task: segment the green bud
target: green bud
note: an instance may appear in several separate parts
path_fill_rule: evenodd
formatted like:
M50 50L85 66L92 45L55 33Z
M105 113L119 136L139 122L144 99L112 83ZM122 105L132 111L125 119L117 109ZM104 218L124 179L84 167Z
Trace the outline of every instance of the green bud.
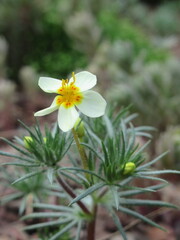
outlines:
M83 120L82 122L81 118L78 118L74 126L74 128L79 138L81 138L85 136L85 132Z
M136 170L136 165L132 162L128 162L127 164L126 162L123 173L124 175L129 174L133 172L134 172L135 168Z
M30 144L28 143L32 142L33 142L33 141L32 137L28 136L25 136L24 139L24 144L25 148L30 149Z
M33 138L29 136L25 136L24 139L24 144L25 148L30 149L30 142L33 142ZM43 138L44 142L45 144L47 139L46 138L46 137Z

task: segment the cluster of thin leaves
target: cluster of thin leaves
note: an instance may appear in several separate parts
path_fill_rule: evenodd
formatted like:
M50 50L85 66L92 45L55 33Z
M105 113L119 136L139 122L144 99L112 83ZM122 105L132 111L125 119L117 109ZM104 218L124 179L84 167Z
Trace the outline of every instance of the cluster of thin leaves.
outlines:
M17 183L28 178L44 172L46 172L50 182L52 182L53 168L55 168L63 158L69 149L71 145L73 140L71 135L60 132L60 131L56 124L52 131L47 127L45 129L44 135L40 128L38 122L33 129L30 128L22 122L20 122L27 131L31 140L27 140L27 142L25 145L24 139L20 139L19 137L15 137L15 141L12 142L4 138L0 138L12 147L19 152L20 155L17 155L1 151L0 150L0 154L7 157L11 157L19 160L2 164L5 165L13 165L31 169L28 173L14 181L13 184ZM28 142L28 148L26 145Z
M67 231L76 225L77 229L75 240L80 239L81 231L85 222L90 221L92 216L85 213L77 206L79 201L83 202L91 212L94 206L101 205L105 207L115 223L124 240L128 239L118 216L118 210L141 220L151 225L164 230L160 225L137 212L131 207L136 206L154 206L169 207L176 208L172 204L161 201L151 200L143 200L133 197L139 194L146 193L153 193L167 185L166 181L158 176L161 174L168 173L180 173L179 171L171 170L152 170L152 166L163 157L167 153L164 153L150 161L146 162L144 151L151 141L146 141L142 147L137 144L137 136L142 136L148 138L152 136L147 132L154 129L146 126L138 127L134 127L131 122L136 116L135 114L130 116L127 113L128 109L122 109L119 113L115 114L111 111L106 115L101 118L95 119L82 119L85 123L85 136L81 144L86 151L86 155L88 163L88 170L83 169L80 164L79 159L74 153L74 149L71 135L62 133L58 128L53 134L47 128L45 132L46 142L39 126L34 127L36 133L23 124L33 140L29 142L30 148L26 149L21 148L15 144L6 140L5 141L21 153L21 156L0 152L1 155L8 156L19 159L18 162L7 163L9 164L29 167L30 169L38 167L38 170L34 171L19 178L14 183L23 181L38 174L46 171L49 180L53 184L53 174L55 173L65 179L68 185L69 180L74 182L78 188L74 190L75 197L73 198L65 194L65 198L69 204L68 206L64 206L40 203L33 204L33 207L44 210L37 213L36 212L24 217L25 219L30 218L43 218L54 219L47 222L40 223L26 227L26 229L34 229L46 227L58 226L62 225L63 227L48 239L54 240L59 238ZM144 180L153 180L156 184L144 187L136 187L133 180L137 178ZM71 164L70 168L59 165L59 161L66 155L69 159ZM124 174L124 169L127 163L132 163L136 166L134 170ZM50 212L44 212L49 208ZM87 173L89 177L86 179Z

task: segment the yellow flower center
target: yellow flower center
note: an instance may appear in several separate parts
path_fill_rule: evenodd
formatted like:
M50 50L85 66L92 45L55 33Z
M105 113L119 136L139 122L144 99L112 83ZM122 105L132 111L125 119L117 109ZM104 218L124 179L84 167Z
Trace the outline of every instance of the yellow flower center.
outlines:
M81 103L83 98L83 96L80 90L76 85L75 87L75 82L76 80L74 72L72 74L73 80L70 84L68 79L64 80L62 80L62 87L58 89L57 93L59 94L56 99L56 104L59 105L64 104L62 105L66 108L68 108Z

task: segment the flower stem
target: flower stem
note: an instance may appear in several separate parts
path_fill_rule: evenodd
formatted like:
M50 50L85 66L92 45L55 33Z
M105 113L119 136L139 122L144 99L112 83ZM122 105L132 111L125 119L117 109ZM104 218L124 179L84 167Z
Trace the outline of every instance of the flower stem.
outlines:
M67 183L67 182L64 181L63 178L61 178L58 174L56 177L58 182L62 187L72 198L76 198L76 195L71 188ZM78 206L85 212L83 213L89 214L87 215L91 215L91 213L88 209L84 204L84 203L79 200L80 201L77 201Z
M88 170L88 162L87 157L85 151L83 147L80 143L78 136L75 129L73 127L72 131L74 138L75 141L79 152L81 158L82 164L84 170ZM87 173L85 173L86 178L89 182L90 178L90 175Z

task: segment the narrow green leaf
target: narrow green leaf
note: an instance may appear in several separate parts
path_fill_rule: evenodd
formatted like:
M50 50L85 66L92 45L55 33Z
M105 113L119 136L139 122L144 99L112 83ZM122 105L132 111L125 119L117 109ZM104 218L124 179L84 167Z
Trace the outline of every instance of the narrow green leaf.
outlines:
M28 230L40 228L46 227L50 226L59 225L65 224L71 221L71 220L70 218L66 218L62 220L51 221L43 223L34 224L26 227L22 229L27 230Z
M21 148L17 147L15 144L8 140L2 137L0 137L0 139L1 139L15 149L25 155L31 157L31 154L29 152L25 151Z
M38 203L36 203L32 205L36 208L40 208L53 210L60 211L69 212L73 212L73 209L69 207L56 205L50 204Z
M149 162L143 165L138 167L137 170L146 169L148 168L146 167L148 167L155 163L168 153L168 152L169 151L165 152L160 155L156 158Z
M119 218L118 217L114 212L115 211L111 211L111 213L113 220L116 225L124 240L128 240L126 236L125 232Z
M111 139L114 135L114 132L113 127L110 120L109 119L105 114L103 117L103 119L105 123L108 134Z
M124 123L127 123L133 120L134 119L139 115L135 113L133 114L132 114L124 119Z
M82 221L79 221L76 232L76 235L75 240L80 240L80 236L82 225Z
M135 130L138 131L157 131L157 129L153 127L149 126L139 126L141 127L136 127Z
M165 174L169 173L176 174L180 174L180 171L176 170L171 170L165 169L167 170L158 170L152 171L142 172L138 172L138 174L147 175L154 175Z
M76 224L77 224L77 221L74 221L70 223L64 227L63 228L63 229L51 237L49 240L54 240L59 239L59 237L63 235L63 234L69 230Z
M29 133L32 137L36 139L36 141L40 141L38 139L29 127L24 123L20 120L17 121L20 122L20 123Z
M138 190L142 192L156 192L156 191L152 189L147 187L145 188L131 186L127 186L115 185L123 189L132 190L130 189L134 190ZM121 195L121 192L120 193Z
M10 201L14 200L23 196L23 193L19 192L17 193L15 193L7 195L1 198L0 202L2 203L0 204L4 204Z
M145 174L143 175L133 175L138 178L139 178L152 180L164 182L164 183L168 184L168 181L165 180L161 178L150 176L146 176Z
M96 140L99 145L101 144L101 139L95 134L94 133L94 132L89 128L87 129L86 130L88 134L88 135L92 136L93 139Z
M114 202L117 210L119 206L119 196L116 189L115 188L117 187L111 187L111 189L110 189L112 193L113 199L114 197Z
M40 170L38 171L37 171L30 173L27 174L14 181L12 184L13 185L19 182L29 178L36 175L41 173L45 171L46 170Z
M58 212L39 212L37 213L33 213L22 217L22 220L36 218L53 218L62 217L66 217L70 216L70 213Z
M152 135L148 133L144 132L137 131L136 134L136 136L147 137L148 138L152 138Z
M76 183L81 185L83 183L76 177L71 176L68 172L66 173L65 171L61 171L61 174L65 176ZM87 179L84 180L88 183ZM79 178L79 175L78 176Z
M135 144L136 136L134 133L134 128L132 124L131 123L131 128L132 132L131 136L128 142L128 147L127 145L126 153L130 152L131 150L131 148L132 150Z
M165 207L174 208L178 208L174 205L163 201L154 200L150 200L142 199L144 200L138 199L134 199L120 198L119 203L120 201L120 204L139 206L147 205L150 206L158 206Z
M61 171L65 170L68 171L77 171L81 172L88 173L95 176L100 179L100 180L105 181L105 179L98 175L94 172L88 170L80 169L82 168L72 167L63 167L58 169Z
M47 177L51 185L53 184L54 174L54 169L52 168L48 168L47 171Z
M131 176L121 181L120 186L122 186L123 188L123 186L128 184L132 179L133 181L133 177Z
M161 226L153 221L144 216L140 214L135 211L131 210L130 209L119 206L119 210L127 214L135 217L142 220L143 221L151 225L160 229L164 231L166 231L166 229Z
M149 192L149 190L153 190L154 191L162 188L168 185L166 184L156 184L158 185L151 186L146 189L147 188L142 188L138 190L138 189L133 190L121 191L119 194L120 197L126 197L140 194L145 192Z
M37 164L27 164L20 162L10 162L6 163L2 163L1 165L3 166L10 165L18 166L27 167L38 167L41 165Z
M88 144L84 143L82 143L80 144L86 147L92 151L94 153L95 153L96 156L103 162L104 162L104 160L102 156L94 149Z
M34 159L25 158L17 155L5 152L1 151L0 150L0 155L8 157L10 157L25 161L30 162L32 162L33 164L34 160Z
M106 149L105 144L104 145L103 140L101 143L103 152L104 154L105 162L109 163L109 158L108 153Z
M127 114L130 108L130 106L127 107L123 109L116 115L114 119L112 119L113 126L114 125L118 125L122 117L123 117L124 119Z
M139 155L142 151L143 152L146 147L150 144L151 140L150 140L146 142L140 149L136 151L135 156ZM140 167L136 168L139 169L139 168Z
M25 196L21 201L19 208L19 215L22 215L25 210L26 206L27 201L26 203L27 200L27 196Z
M104 185L105 187L105 184L101 182L102 183L98 183L85 190L85 191L72 200L73 201L69 204L70 206L80 200L84 198L93 192L103 187Z

